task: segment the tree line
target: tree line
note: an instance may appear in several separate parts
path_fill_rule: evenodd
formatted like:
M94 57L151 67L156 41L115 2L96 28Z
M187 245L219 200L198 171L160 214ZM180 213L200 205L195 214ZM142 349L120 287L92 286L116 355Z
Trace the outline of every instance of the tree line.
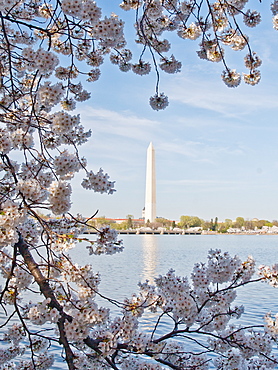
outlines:
M231 228L243 230L255 230L260 229L264 226L270 227L274 226L278 226L278 220L274 220L270 221L265 219L261 219L253 218L252 220L241 217L238 217L234 220L228 218L223 221L219 221L217 216L208 221L196 216L182 215L180 218L179 222L174 221L163 217L157 217L155 222L150 222L143 219L134 219L134 215L127 215L125 220L124 218L122 222L117 222L113 219L102 216L89 221L90 224L98 228L109 225L112 228L118 230L124 230L133 229L141 227L150 227L153 229L163 228L168 229L178 228L185 229L199 227L207 231L213 231L221 233L225 233Z

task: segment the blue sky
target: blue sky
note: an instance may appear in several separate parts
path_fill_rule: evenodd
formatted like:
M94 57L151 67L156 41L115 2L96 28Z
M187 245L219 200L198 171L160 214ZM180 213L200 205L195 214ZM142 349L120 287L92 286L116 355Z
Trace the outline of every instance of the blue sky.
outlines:
M261 68L262 78L259 85L252 87L243 83L236 89L227 88L221 80L222 65L201 60L197 57L198 41L187 41L171 36L172 52L183 64L182 72L175 75L161 74L160 90L169 97L170 104L166 110L158 112L152 110L148 104L149 97L155 93L155 73L140 77L131 72L123 73L108 61L102 67L102 75L99 81L85 86L92 94L91 100L77 106L84 126L93 130L91 141L81 148L81 155L87 156L89 168L97 171L101 166L115 182L117 192L112 195L101 195L83 189L78 185L83 175L78 175L73 183L74 192L72 212L81 212L87 217L99 210L98 215L115 218L125 218L128 213L140 218L144 206L145 186L146 152L151 140L156 151L157 185L157 216L177 220L183 215L195 215L206 220L217 217L221 220L241 216L247 219L257 218L271 220L278 219L278 137L277 60L278 32L272 28L271 15L267 5L254 3L254 7L263 11L265 20L255 29L247 29L253 49L264 60ZM246 72L242 59L248 52L227 51L226 56L229 67ZM138 47L129 45L134 52L135 60L140 51ZM134 31L129 28L130 41ZM119 11L120 16L127 14Z

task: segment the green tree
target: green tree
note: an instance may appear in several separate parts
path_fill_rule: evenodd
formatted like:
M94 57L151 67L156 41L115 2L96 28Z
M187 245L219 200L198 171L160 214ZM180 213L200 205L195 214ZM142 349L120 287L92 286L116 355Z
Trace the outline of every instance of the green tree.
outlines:
M178 224L179 227L184 228L189 228L190 226L190 224L191 216L183 215L180 218L180 222Z
M245 219L242 217L238 217L237 216L236 221L234 225L234 227L239 228L241 228L245 226Z
M126 227L128 228L126 229L132 229L133 227L133 223L132 219L134 218L133 215L129 215L127 216L127 220L126 224L127 223Z
M215 217L214 226L214 230L217 231L218 227L218 217Z
M254 224L252 220L245 220L244 224L244 228L247 230L253 230L254 228Z
M217 231L218 225L218 217L215 217L215 220L211 219L209 226L209 229L212 231Z
M225 219L225 221L221 223L218 223L218 227L217 230L221 233L226 233L228 229L232 227L233 223L234 222L230 219Z
M106 219L106 217L104 216L100 216L102 217L99 217L95 219L94 218L95 224L95 226L98 228L104 226L110 225L114 223L115 223L115 221Z
M123 227L123 223L115 223L117 222L110 224L110 228L113 229L120 231L118 230L124 230L125 228Z
M272 223L267 220L256 220L258 221L254 221L254 226L255 226L259 229L260 229L264 226L267 226L272 227L273 225L273 223Z
M199 217L195 216L190 216L184 215L180 217L179 227L184 228L197 227L201 227L203 222Z
M156 222L158 225L158 227L170 228L172 223L173 222L167 219L162 217L158 217L157 219L156 217Z
M225 223L224 221L225 225L225 227L228 229L232 227L233 223L234 222L230 219L225 219Z
M217 231L220 233L226 233L228 229L225 223L225 222L223 223L219 223L218 226Z
M278 220L273 220L272 222L273 226L278 226Z

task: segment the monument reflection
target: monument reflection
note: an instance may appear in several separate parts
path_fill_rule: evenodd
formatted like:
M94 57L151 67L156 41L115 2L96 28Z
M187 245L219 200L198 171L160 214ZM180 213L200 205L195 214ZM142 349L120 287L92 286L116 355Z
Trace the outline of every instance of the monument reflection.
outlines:
M152 285L154 281L154 277L158 276L157 275L157 270L156 272L158 257L158 242L157 237L156 235L144 234L146 235L142 235L143 239L143 262L142 281L149 280L149 281Z
M159 259L159 252L158 243L160 239L158 235L144 234L146 235L142 235L143 239L143 261L142 282L148 280L150 284L154 284L154 278L158 276L157 266ZM154 333L162 334L162 330L167 324L164 319L160 321L159 325L156 325L159 315L156 313L146 310L140 321L140 328L144 331L149 334Z

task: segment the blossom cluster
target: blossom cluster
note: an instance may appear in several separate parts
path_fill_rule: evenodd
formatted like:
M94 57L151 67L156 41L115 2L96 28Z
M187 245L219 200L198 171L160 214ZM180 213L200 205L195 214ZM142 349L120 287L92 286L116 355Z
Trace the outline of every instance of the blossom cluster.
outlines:
M273 318L270 312L266 314L264 318L265 320L265 325L266 331L270 336L276 340L277 340L278 334L278 314L275 314Z
M66 150L64 150L60 155L55 158L53 163L56 174L63 178L64 178L65 175L70 175L74 173L79 171L81 169L82 165L79 159L76 155L70 153ZM83 160L83 167L86 164L84 158Z
M259 276L260 276L267 282L274 287L278 287L278 264L276 264L272 266L267 266L263 265L259 266Z
M205 370L209 368L209 358L205 351L201 354L187 351L184 345L175 341L166 341L156 331L163 315L170 317L175 325L172 336L185 334L186 336L193 335L195 343L199 343L202 349L206 348L208 352L215 351L219 354L214 361L215 369L223 369L246 368L250 369L265 368L273 369L276 365L276 360L272 354L271 336L267 333L244 329L244 327L229 324L230 320L238 318L243 314L243 307L231 306L236 297L235 287L250 281L254 273L254 264L251 257L243 263L237 256L232 257L227 253L223 253L219 250L210 250L208 256L208 264L195 264L191 277L191 282L185 277L176 276L173 270L155 279L155 284L151 285L147 282L139 284L140 290L138 295L134 294L131 299L126 299L124 303L124 313L122 318L116 318L105 328L91 331L93 338L101 338L98 348L102 350L102 356L112 356L120 351L121 346L130 352L129 356L119 361L121 369L145 368L154 369L163 369L157 362L171 364L171 368L176 366L184 368L196 368ZM158 321L155 325L151 335L140 332L139 320L147 309L157 313ZM156 361L145 362L136 356L140 354L146 354ZM205 332L208 339L207 345L202 345L197 338Z
M26 217L26 210L22 209L14 202L10 200L6 200L1 204L0 221L0 245L1 247L16 243L18 240L18 234L16 230L17 226L21 223L25 221Z
M70 217L58 218L52 218L46 221L47 226L52 231L50 245L51 250L55 251L56 254L66 252L70 249L75 248L79 235L84 233L88 229L85 223L85 219L80 215L76 219L68 218Z
M19 342L25 337L26 333L22 325L18 324L14 324L10 327L9 327L7 331L4 335L3 340L9 342L13 343L14 346L18 345Z
M16 29L7 21L7 35L10 35L11 44L23 44L21 54L16 53L10 48L13 60L24 91L38 87L31 92L35 98L37 109L49 112L49 109L60 102L64 110L71 110L75 108L76 102L88 99L90 94L79 85L80 89L76 92L72 80L76 79L81 73L87 75L87 81L93 82L99 79L101 72L100 68L106 54L110 54L110 61L118 66L122 72L131 71L142 76L149 73L151 69L151 59L158 74L157 56L161 59L160 68L167 73L178 73L181 68L181 62L176 60L174 55L163 55L170 51L171 45L168 39L162 37L168 32L175 32L182 40L194 40L201 39L197 53L200 58L214 62L224 61L225 70L222 74L223 82L230 87L238 86L241 80L234 68L228 68L225 59L225 47L229 47L233 50L242 50L248 45L248 56L253 60L253 53L248 37L238 26L237 18L241 17L244 25L248 28L253 28L261 23L261 15L257 10L245 9L248 1L240 1L228 3L216 2L211 4L209 11L203 3L198 4L191 1L164 0L124 1L119 6L126 11L136 11L135 30L137 44L142 45L142 51L137 62L132 62L132 52L126 46L123 21L115 13L102 17L102 10L94 0L64 0L57 8L52 3L43 5L35 1L32 7L24 7L21 2L3 3L2 12L17 16L22 13L22 18L34 24L40 19L42 27L28 27ZM76 62L66 66L60 65L58 54L70 55L94 68L82 72ZM243 73L243 79L247 84L254 85L260 81L260 73L256 66L248 64L248 73ZM41 85L38 77L49 78L54 74L61 82L54 84L48 81ZM273 17L273 26L277 29L277 5L275 0L271 6ZM46 41L50 34L52 39L49 49L37 40ZM168 105L162 104L153 109L164 109ZM66 28L69 34L69 39L63 34ZM10 97L6 94L5 100L10 103ZM4 63L3 68L8 68L8 64ZM2 42L6 47L7 39ZM147 50L152 51L148 57ZM160 95L157 88L156 94ZM71 27L67 27L70 21Z
M50 186L48 189L50 195L49 196L50 208L52 212L56 215L62 214L68 212L70 208L70 203L71 187L69 183L65 181L55 181L50 184Z
M24 349L20 347L16 346L13 346L5 349L0 349L0 362L0 366L3 368L1 365L5 364L3 365L5 366L7 362L8 361L14 358L19 355L21 355L24 353ZM12 364L11 366L13 366Z
M48 126L48 130L44 132L44 142L47 148L55 149L62 144L66 144L69 145L73 144L77 145L81 145L85 143L91 135L91 130L85 131L84 127L80 123L80 115L73 116L68 113L64 111L59 111L49 116Z
M40 235L41 235L42 229L41 225L33 218L26 218L25 222L22 223L17 226L17 230L26 242L27 242L31 245L36 245L38 244Z
M123 244L122 240L118 240L118 234L116 230L112 229L108 226L105 227L101 227L97 234L97 240L90 244L92 245L87 246L90 255L95 254L95 255L106 254L114 254L123 250Z
M38 355L34 361L30 360L23 360L18 364L18 368L21 369L31 370L35 369L44 370L50 369L54 362L54 355L46 352L43 352Z
M96 174L92 171L88 172L87 174L87 178L83 179L82 183L80 184L86 189L90 189L96 191L94 192L113 194L113 192L115 192L114 186L114 182L109 181L109 175L106 173L105 175L103 169L101 168Z
M42 75L46 75L49 73L54 71L55 67L59 64L59 60L57 56L53 52L45 50L46 49L40 48L36 51L31 48L32 47L27 47L22 50L23 63L27 64L26 65L25 67L28 72L39 70ZM21 69L23 69L24 68L22 64Z
M165 109L169 104L168 97L163 93L159 94L156 94L150 98L150 102L149 100L150 105L153 109L159 111L157 110Z
M30 305L28 312L28 317L32 323L36 324L37 325L42 325L47 322L57 322L60 316L59 312L56 308L52 308L52 310L49 306L50 300L50 298L49 298L37 304Z

